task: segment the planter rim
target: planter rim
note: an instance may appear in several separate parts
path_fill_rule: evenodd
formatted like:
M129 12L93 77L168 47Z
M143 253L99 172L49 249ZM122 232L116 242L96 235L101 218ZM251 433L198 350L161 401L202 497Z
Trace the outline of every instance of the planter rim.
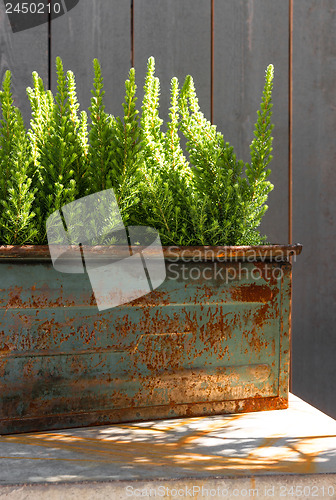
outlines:
M168 260L174 260L193 259L208 261L222 261L243 260L247 259L252 262L265 259L288 260L289 258L300 254L302 250L302 244L273 244L271 245L245 246L163 246L163 252L164 258ZM51 259L48 245L20 245L16 246L8 245L4 245L0 247L0 260L6 260L13 259L18 260L51 261ZM112 245L114 246L99 246L91 247L91 252L97 259L102 258L120 258L129 257L129 247ZM159 257L162 255L159 248L146 249L152 257ZM138 252L145 248L140 246L135 248ZM71 258L71 250L67 252L67 256ZM77 250L77 246L72 248ZM74 252L74 257L78 255Z

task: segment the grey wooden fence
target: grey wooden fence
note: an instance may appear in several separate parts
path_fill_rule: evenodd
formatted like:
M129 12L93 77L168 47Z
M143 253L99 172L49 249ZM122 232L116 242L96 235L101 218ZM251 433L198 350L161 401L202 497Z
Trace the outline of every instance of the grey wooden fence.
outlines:
M269 210L261 226L271 242L288 243L289 221L293 224L293 241L304 244L304 249L294 266L293 305L293 392L336 418L335 384L336 380L336 282L335 259L336 167L336 0L80 0L79 4L67 14L44 25L13 34L3 6L0 2L0 78L8 68L13 72L15 101L29 120L29 108L24 89L31 84L31 72L35 69L54 90L55 85L54 62L56 55L61 56L67 69L72 69L76 73L79 99L83 108L88 109L92 82L92 60L96 57L102 62L106 85L106 101L109 112L119 115L124 92L123 84L132 62L136 68L140 98L147 57L154 55L162 85L161 109L167 114L169 81L172 76L178 76L181 81L187 73L194 76L201 106L207 117L211 116L228 141L232 143L241 157L247 159L267 64L273 63L275 67L274 107L275 137L271 180L276 186L269 199ZM289 203L289 157L292 161L293 210ZM288 103L291 96L293 105L292 121ZM291 10L293 31L291 36Z

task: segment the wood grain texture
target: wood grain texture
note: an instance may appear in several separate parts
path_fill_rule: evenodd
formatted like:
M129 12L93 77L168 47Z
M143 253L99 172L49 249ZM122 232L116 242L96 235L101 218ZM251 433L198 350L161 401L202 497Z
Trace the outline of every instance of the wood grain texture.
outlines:
M214 122L223 134L225 139L235 147L237 155L245 161L250 161L249 146L253 138L253 131L262 95L266 67L271 63L275 66L275 74L273 98L274 148L274 158L270 166L272 173L270 179L275 187L269 197L269 209L264 218L261 227L262 231L271 243L287 243L288 239L288 3L277 0L215 0L214 109Z
M135 0L134 5L134 25L135 65L139 90L139 97L143 97L143 87L146 70L147 60L150 56L154 56L156 61L156 73L161 82L161 91L160 112L161 118L167 120L169 104L170 81L172 77L177 76L181 85L182 85L186 75L191 74L194 78L200 106L206 117L210 120L210 16L211 12L209 0L140 0Z
M75 74L77 85L78 99L81 105L81 109L87 110L90 105L91 93L93 86L93 59L96 58L101 62L106 92L105 96L106 112L118 115L123 113L122 104L124 97L124 84L131 66L130 31L130 2L123 0L81 0L77 6L63 17L52 21L52 44L51 48L52 74L52 90L56 89L55 60L57 56L61 56L66 70L71 69Z
M20 32L13 33L6 13L4 4L1 0L0 5L0 79L2 83L6 70L12 71L13 94L15 105L20 108L26 123L28 123L30 116L30 107L26 92L26 88L32 85L32 73L35 69L45 81L47 84L48 72L48 25L43 25Z
M294 4L293 117L293 214L293 239L303 244L303 252L294 266L293 327L293 392L335 418L336 414L335 386L336 382L336 340L335 335L336 313L336 273L335 269L336 251L336 144L335 140L336 120L336 0L295 0Z

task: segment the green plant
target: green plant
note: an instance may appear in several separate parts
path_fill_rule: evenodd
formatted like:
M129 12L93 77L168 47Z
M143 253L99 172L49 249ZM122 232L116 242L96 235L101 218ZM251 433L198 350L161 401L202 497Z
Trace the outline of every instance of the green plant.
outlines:
M145 179L141 185L142 217L137 222L147 223L158 229L164 244L192 245L239 245L260 244L266 241L258 231L261 219L267 208L266 203L267 197L273 186L267 179L270 173L267 167L271 159L272 143L271 131L273 66L268 66L263 97L255 129L255 138L251 145L251 163L244 165L243 161L237 159L233 148L204 116L199 107L193 80L191 76L187 76L180 93L177 78L171 80L171 105L166 134L161 131L162 121L158 114L160 83L154 72L154 58L149 58L145 86L145 94L142 109L141 126L143 137L143 165L141 171ZM184 135L187 141L186 147L189 154L189 163L184 155L180 144L179 131Z
M138 189L141 143L141 135L138 118L138 112L136 108L136 97L135 70L131 69L129 75L129 79L125 81L126 95L123 105L124 115L123 119L106 114L103 99L105 92L103 88L103 79L100 65L98 61L94 59L94 69L95 75L90 110L91 121L89 154L90 164L90 192L96 192L106 189L113 188L125 225L129 222L139 200L138 195Z
M166 134L161 131L162 122L158 113L160 82L154 75L154 59L150 58L148 62L148 69L145 84L145 93L143 101L141 121L142 139L142 159L140 172L142 178L140 191L141 209L137 223L147 224L158 229L164 244L193 244L195 240L193 225L193 219L197 210L197 199L193 196L194 188L192 181L193 173L182 151L179 138L179 120L180 116L178 98L178 81L174 77L171 82L171 104Z
M105 113L103 76L99 62L94 60L94 78L89 119L84 111L78 114L75 79L71 71L64 73L62 61L57 57L57 92L55 96L45 88L42 79L33 72L33 88L27 89L32 111L29 131L25 129L20 112L14 105L11 90L11 75L7 71L0 96L3 117L0 123L0 196L2 208L0 214L0 242L17 244L28 243L46 243L46 220L51 213L65 204L92 193L110 188L114 190L125 225L147 225L159 230L163 245L238 245L260 244L266 242L257 229L267 208L266 201L272 185L268 180L272 146L272 100L273 66L268 66L262 100L251 146L251 162L247 163L237 159L233 148L204 116L199 107L193 79L187 76L181 90L177 78L171 79L171 102L165 132L159 113L160 81L155 75L155 60L149 57L141 113L137 108L135 72L132 68L125 83L126 92L122 119ZM186 153L182 148L180 138L183 134L186 142Z
M38 233L34 223L35 214L33 210L33 206L36 190L32 185L34 176L32 168L32 147L27 136L22 117L20 111L14 106L11 90L11 73L7 71L4 78L0 99L2 112L2 118L0 125L0 240L7 244L20 244L33 241Z
M45 223L48 216L63 205L72 201L86 193L88 183L87 166L87 116L84 111L78 118L78 109L79 105L77 101L75 79L71 70L65 76L61 59L57 57L56 61L57 77L57 92L54 99L51 92L45 90L42 80L38 77L37 73L33 73L34 88L28 88L27 92L31 105L32 111L31 128L28 133L34 152L34 163L36 170L36 190L35 209L36 215L35 222L38 229L39 242L46 242L46 232Z

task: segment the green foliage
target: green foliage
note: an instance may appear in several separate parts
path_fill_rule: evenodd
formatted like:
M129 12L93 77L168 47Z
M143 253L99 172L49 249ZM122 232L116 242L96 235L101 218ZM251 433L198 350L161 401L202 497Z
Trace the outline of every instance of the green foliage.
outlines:
M39 237L41 242L46 242L46 234L45 223L49 215L65 204L75 200L86 192L88 183L87 170L87 133L86 129L87 117L85 111L78 117L78 106L74 74L70 71L64 74L62 61L58 57L56 61L57 79L57 92L54 100L50 91L45 91L43 83L37 74L33 74L34 89L28 88L27 91L32 109L31 129L28 133L32 143L34 154L34 161L37 171L35 210Z
M190 160L194 168L194 178L195 190L199 199L203 199L203 207L204 219L203 223L204 243L209 244L235 244L240 234L240 223L241 201L240 185L243 162L237 160L232 148L229 143L225 143L222 135L217 130L204 116L199 107L194 85L191 76L187 77L181 92L180 107L182 112L181 129L187 140L187 148Z
M251 146L251 164L244 165L243 161L237 159L233 148L204 116L199 107L193 80L191 76L187 76L180 93L177 79L173 78L171 84L171 105L166 134L161 131L162 121L159 116L159 103L160 83L155 74L154 58L149 58L145 86L145 94L142 109L141 125L143 137L143 155L144 159L142 171L145 179L141 186L142 214L145 222L160 230L163 244L196 245L237 245L260 244L266 242L257 229L267 208L265 204L269 192L273 187L266 179L270 173L267 166L271 158L270 154L272 141L270 120L273 67L269 66L267 70L265 88L256 126L255 139ZM185 136L189 162L184 155L180 144L179 131Z
M56 58L57 90L55 97L44 85L37 73L33 72L33 87L27 89L32 112L29 131L26 130L19 110L15 108L11 91L11 75L7 71L0 96L2 116L0 127L0 242L9 244L46 243L46 220L51 213L65 204L92 193L113 188L125 225L140 225L151 226L159 230L163 244L192 245L244 245L265 243L258 230L261 219L267 209L266 201L272 186L268 179L272 148L272 101L273 65L268 66L262 100L251 145L251 162L247 163L237 159L233 148L204 116L200 109L192 76L187 76L181 90L177 78L171 80L169 119L162 130L163 122L159 114L160 82L155 75L155 58L149 58L140 115L137 106L135 72L132 68L125 83L125 97L122 118L105 113L103 76L99 62L94 60L94 81L89 116L83 111L79 114L75 78L70 70L65 75L61 58ZM186 146L185 154L180 140L183 135Z
M37 231L33 220L35 215L32 209L36 191L32 186L32 147L27 137L21 113L14 105L11 90L11 74L7 70L4 80L0 98L2 113L2 118L0 125L0 240L7 244L19 244L34 241Z
M110 183L109 174L111 167L114 152L112 146L113 136L113 132L115 125L115 118L105 113L105 107L103 103L103 99L105 92L103 89L103 79L99 62L95 58L94 63L94 88L91 92L93 96L91 99L91 107L89 108L91 120L91 126L89 134L89 161L90 168L89 172L90 184L93 192L97 192L111 187Z
M194 238L192 226L191 212L195 209L192 197L192 187L191 182L192 172L181 148L178 134L180 113L178 103L179 92L177 79L173 78L171 82L171 104L166 134L161 131L162 121L158 114L160 86L159 81L154 75L154 58L149 58L145 85L145 94L143 102L141 119L142 139L142 164L141 173L143 177L140 190L141 196L141 218L135 222L147 224L159 230L163 244L192 244Z
M273 189L273 185L267 179L272 171L267 167L272 159L272 146L273 138L271 134L274 126L271 122L272 110L272 96L274 69L272 65L269 65L266 71L265 85L260 109L257 113L258 117L255 127L254 134L254 138L250 146L251 156L251 163L246 166L246 175L248 182L244 183L243 189L244 197L243 222L245 227L245 238L253 240L254 231L260 224L262 217L268 208L266 204L269 192Z
M94 69L95 75L90 108L91 119L89 155L90 167L90 188L92 193L106 189L113 188L125 224L132 220L133 215L139 200L138 195L139 175L138 171L139 167L141 143L139 122L136 107L136 97L135 70L131 68L129 78L125 83L126 94L123 106L124 114L123 119L109 115L105 111L103 100L105 92L103 88L103 79L100 65L98 61L94 59Z

